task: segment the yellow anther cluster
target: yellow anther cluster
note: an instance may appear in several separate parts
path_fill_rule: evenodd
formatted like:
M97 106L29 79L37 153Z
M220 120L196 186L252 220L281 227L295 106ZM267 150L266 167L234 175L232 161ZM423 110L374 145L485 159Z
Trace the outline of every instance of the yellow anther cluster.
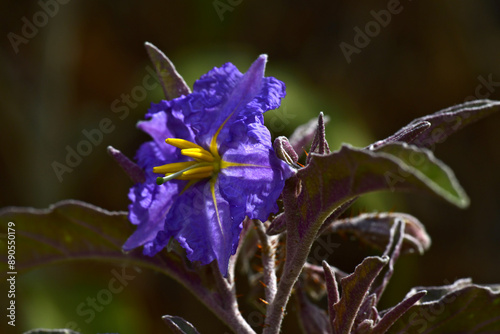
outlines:
M186 140L175 138L166 138L166 143L181 149L181 154L194 159L192 161L172 163L152 168L154 173L165 174L165 177L160 177L156 180L158 184L162 184L167 181L174 179L185 180L197 180L210 177L220 169L220 158L216 159L211 152L208 151L196 144Z

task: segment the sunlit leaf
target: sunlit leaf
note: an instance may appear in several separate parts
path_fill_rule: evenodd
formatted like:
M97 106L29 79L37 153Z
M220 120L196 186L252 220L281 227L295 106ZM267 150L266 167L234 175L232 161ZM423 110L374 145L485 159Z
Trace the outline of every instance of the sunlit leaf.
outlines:
M391 143L380 148L376 151L390 154L398 158L411 170L410 172L426 182L427 186L442 197L446 199L450 202L460 207L466 207L469 203L469 199L455 177L453 171L441 161L436 158L430 150L403 143ZM405 182L405 173L400 171L399 175L395 175L393 182Z
M309 164L297 172L297 179L290 179L285 190L297 198L292 199L288 193L284 196L285 205L298 205L298 215L290 215L285 211L286 215L288 235L299 240L301 235L313 224L323 223L327 217L342 204L362 194L378 190L407 191L423 190L442 197L454 204L462 206L467 202L451 171L443 164L437 161L429 151L422 152L419 148L404 145L394 144L387 149L392 153L370 151L344 145L340 150L327 155L314 155ZM403 157L413 153L425 160L417 167L407 164ZM391 154L397 152L398 156ZM440 172L440 168L446 169Z

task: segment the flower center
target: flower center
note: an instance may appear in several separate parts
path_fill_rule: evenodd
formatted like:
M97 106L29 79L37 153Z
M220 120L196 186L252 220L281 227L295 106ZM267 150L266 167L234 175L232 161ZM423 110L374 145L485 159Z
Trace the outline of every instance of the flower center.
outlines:
M195 160L190 161L166 164L161 166L154 167L152 172L160 174L165 174L165 177L158 177L156 183L160 185L173 179L184 180L198 180L210 177L220 170L220 164L221 160L217 153L215 156L209 151L194 143L186 140L175 138L166 138L166 143L181 149L181 154L194 159Z

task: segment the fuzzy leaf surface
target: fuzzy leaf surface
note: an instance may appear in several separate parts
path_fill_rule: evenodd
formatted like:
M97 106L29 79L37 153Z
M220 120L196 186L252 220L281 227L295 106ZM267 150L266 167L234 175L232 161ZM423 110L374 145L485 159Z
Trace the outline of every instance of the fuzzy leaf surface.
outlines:
M405 232L402 247L402 254L418 252L422 254L431 246L431 240L422 223L416 218L408 214L395 212L389 213L366 213L354 217L337 220L328 226L323 230L322 234L334 233L337 234L354 236L361 242L377 249L384 250L390 239L390 230L397 220L402 220L405 224Z
M455 184L452 180L444 181L440 178L444 176L454 179L448 168L442 174L435 170L441 167L445 168L443 163L437 165L429 150L423 153L415 147L396 144L394 151L402 155L406 151L413 152L428 160L422 166L432 165L433 174L417 167L408 165L405 161L392 154L384 152L375 152L344 145L340 150L327 155L313 155L309 165L297 172L298 182L296 186L298 209L298 216L293 218L301 220L295 223L297 236L288 228L288 232L292 239L296 237L300 242L301 235L309 228L310 224L319 222L323 223L330 214L342 204L362 194L378 190L391 190L406 191L423 190L442 197L458 205L464 202L463 197L456 197L447 194L448 188L442 189L439 185ZM453 194L462 192L460 187ZM394 182L394 174L398 177Z
M134 226L128 222L126 212L111 212L84 202L73 200L66 200L57 203L46 209L41 209L18 207L10 207L0 210L0 233L7 233L7 222L14 222L16 234L16 270L21 271L42 265L71 260L101 260L148 267L169 275L172 270L182 270L182 260L173 253L162 253L154 257L143 256L140 250L124 254L121 248L124 242L134 230ZM2 265L6 265L6 261L2 261Z
M380 147L393 142L399 141L403 141L407 143L412 143L420 147L427 147L432 148L435 144L444 142L450 135L460 130L466 126L487 116L497 111L500 105L500 101L485 100L478 100L470 101L438 111L432 114L421 117L414 120L394 134L371 145L370 148L376 150Z
M460 280L451 285L440 287L413 288L408 295L413 294L417 291L427 290L428 294L410 309L386 332L392 334L415 333L435 334L440 333L496 333L500 331L500 286L485 286L473 284L468 280Z

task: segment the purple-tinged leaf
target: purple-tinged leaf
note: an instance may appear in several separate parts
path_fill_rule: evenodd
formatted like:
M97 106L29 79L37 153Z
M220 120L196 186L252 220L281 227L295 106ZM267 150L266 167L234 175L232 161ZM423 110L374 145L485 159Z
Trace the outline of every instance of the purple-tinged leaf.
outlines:
M310 150L310 153L315 153L319 155L325 155L330 153L329 146L326 139L325 129L325 125L323 112L321 112L319 116L316 130ZM312 155L308 155L306 161L307 165L310 161Z
M329 316L330 322L333 326L333 321L335 320L336 314L335 310L333 306L338 303L339 299L340 299L339 294L337 281L335 275L334 269L325 261L323 261L322 264L324 272L327 293L328 307Z
M378 319L378 314L376 308L376 306L392 275L394 270L394 264L399 255L404 234L404 223L400 220L398 220L391 229L389 242L383 255L389 258L388 265L385 266L374 280L370 289L370 294L363 302L361 306L356 319L354 328L366 319L372 320L375 324Z
M140 251L134 251L127 254L123 253L121 248L124 242L133 231L134 227L128 222L126 212L111 212L84 202L73 200L67 200L56 203L47 209L41 209L17 207L8 207L0 210L0 222L6 222L11 221L15 223L17 242L24 245L16 250L16 269L20 271L32 268L36 266L70 260L100 260L125 263L139 266L148 267L171 276L175 273L183 272L184 268L183 260L173 252L160 254L154 257L143 256ZM6 224L1 224L0 233L6 233ZM194 280L199 280L195 275L188 276Z
M276 235L282 233L287 230L286 229L286 225L285 214L281 213L273 219L266 232L269 235Z
M408 295L414 295L417 291L427 290L428 294L412 307L391 326L387 333L392 334L417 333L431 334L446 333L500 333L500 286L487 286L472 284L470 280L462 279L451 285L439 287L420 287L412 289Z
M275 139L273 143L273 147L277 155L280 159L284 161L288 164L292 166L295 166L299 158L296 152L292 146L289 142L287 138L283 136L280 136Z
M431 127L431 123L427 121L421 121L423 122L418 122L410 126L410 125L402 129L393 135L383 140L378 141L375 143L367 147L366 149L375 150L382 146L390 143L399 142L403 142L410 143L414 141L423 132Z
M431 245L431 240L422 223L416 218L410 215L403 213L366 213L355 217L338 220L333 222L323 230L322 234L334 233L339 234L347 234L354 235L362 242L380 250L383 250L389 242L391 228L397 220L402 220L405 224L405 232L401 252L404 254L417 252L422 255Z
M303 333L308 334L327 334L331 333L330 323L329 322L328 317L325 311L309 301L306 294L299 286L295 294L296 298L299 317L299 322L301 326Z
M432 147L437 143L442 143L452 134L470 124L489 115L498 110L498 106L500 106L500 101L484 100L474 100L444 109L432 114L418 118L414 120L393 135L370 146L371 149L377 149L386 144L396 141L404 141L420 147ZM430 126L424 129L424 122L429 122Z
M323 266L315 265L308 262L307 261L304 265L304 271L316 273L320 275L324 275L324 271ZM338 281L350 274L346 273L338 268L330 265L330 267L335 274L335 276L337 280Z
M416 303L423 297L426 295L426 291L424 290L408 296L402 301L394 307L386 312L374 327L370 334L383 334L404 314Z
M199 334L199 333L193 325L187 321L180 317L176 316L165 315L162 318L174 334Z
M315 135L317 129L318 123L318 118L314 118L306 123L297 127L288 140L294 149L300 157L302 155L306 147L313 139ZM326 125L330 120L330 116L324 116L324 124Z
M365 319L357 326L355 330L350 333L355 334L371 334L372 329L374 325L374 321L370 319Z
M367 257L355 269L354 273L342 279L340 283L342 290L342 295L339 301L333 307L335 314L335 318L333 322L333 333L338 334L349 334L353 328L354 322L361 306L366 297L373 282L383 268L389 261L389 257Z
M394 270L394 265L400 254L403 239L405 232L405 225L403 221L398 219L395 223L391 229L390 234L390 238L389 242L383 255L389 257L389 261L388 265L384 267L380 274L376 279L372 285L371 289L371 293L376 294L375 305L377 304L389 281L393 274Z
M133 162L120 151L116 149L111 146L108 146L107 149L108 154L116 161L123 170L130 178L134 183L141 183L145 182L145 172L138 165Z
M361 325L367 322L371 324L375 323L378 319L378 312L376 308L377 301L377 297L375 293L370 293L364 300L360 307L355 320L353 327L354 329L363 328L367 325ZM380 275L376 278L380 277Z
M435 163L436 159L431 156L430 151L420 152L416 148L396 144L395 148L391 152L400 154L403 158L413 152L420 157L431 161L420 164L428 169L421 171L395 156L385 152L373 152L344 145L339 151L326 155L309 154L313 157L308 165L297 172L297 180L289 179L288 185L291 194L284 196L285 206L289 205L298 206L297 214L288 213L285 208L288 236L300 243L301 237L309 228L311 224L321 224L340 206L353 198L362 194L378 190L421 190L440 195L456 204L460 204L464 201L463 197L457 197L447 193L448 188L442 189L439 185L447 186L455 183L449 179L447 183L443 176L455 177L447 169L444 174L438 171L442 164ZM391 175L404 175L399 182L395 182L391 179ZM297 199L288 198L294 193ZM459 194L459 190L453 189L454 193ZM434 180L434 176L439 178Z
M147 42L145 44L146 50L154 66L159 78L165 95L167 100L171 100L178 97L191 93L190 89L184 80L176 70L172 62L166 57L164 53L151 43Z
M432 151L412 145L404 143L392 143L379 148L376 152L384 152L392 155L404 162L408 168L413 169L412 173L419 176L419 178L425 181L428 187L443 198L456 205L461 208L466 208L469 204L469 199L459 183L451 169L433 155ZM391 182L392 184L400 182L404 182L405 176L404 172L399 171L399 175L391 175L395 178Z

